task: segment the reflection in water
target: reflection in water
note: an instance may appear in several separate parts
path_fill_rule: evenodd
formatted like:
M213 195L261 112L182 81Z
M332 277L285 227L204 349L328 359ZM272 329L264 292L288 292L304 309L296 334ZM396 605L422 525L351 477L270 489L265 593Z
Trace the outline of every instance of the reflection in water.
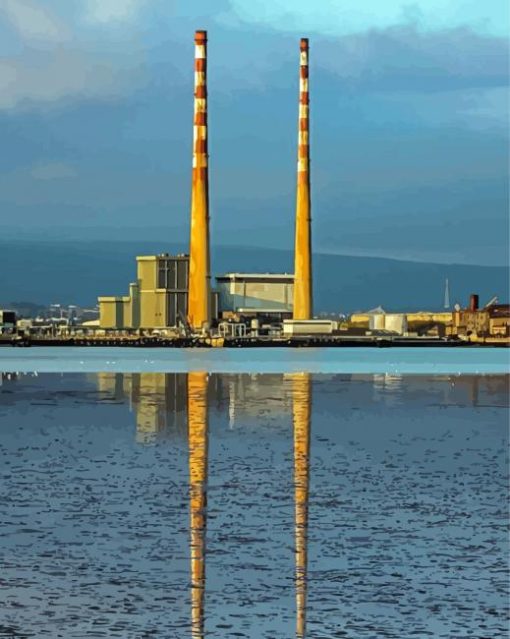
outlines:
M220 376L214 374L213 378L220 378L228 400L229 427L233 429L238 421L242 422L248 419L273 418L291 413L292 394L287 384L283 384L284 374L224 374Z
M395 374L385 373L387 374L375 374L372 376L373 390L373 397L375 401L384 401L386 406L391 407L398 405L401 401L401 395L403 388L403 375Z
M206 564L205 566L207 507L208 440L208 375L204 373L189 373L187 377L189 453L190 501L191 621L191 634L194 639L204 639ZM295 577L296 599L296 636L304 639L306 630L308 509L310 462L311 388L311 379L308 373L289 374L292 386L292 409L294 433L294 482L295 514ZM232 390L232 380L229 384L229 390Z
M95 374L98 390L116 401L128 400L130 409L135 413L136 421L136 442L143 444L155 444L159 438L170 436L174 432L186 438L186 428L187 382L186 375L171 373L112 373L104 372Z
M311 382L310 375L306 373L290 375L292 380L293 396L294 455L295 520L295 557L296 565L295 569L296 591L296 637L305 638L306 628L307 568L308 501L309 493L310 450L311 400Z
M509 376L380 376L236 375L110 374L96 375L0 375L0 448L2 589L0 637L168 637L272 639L278 637L452 637L460 635L497 638L507 636L508 406ZM209 437L214 458L210 460L216 486L214 516L207 517ZM208 573L209 589L205 595L206 528L210 541ZM307 586L308 552L313 568L313 590ZM308 505L313 463L313 509ZM287 549L293 533L295 554Z
M444 406L468 406L507 405L508 379L503 376L450 375L429 377L389 374L377 375L346 375L322 376L323 380L329 379L331 383L339 382L339 390L349 385L349 396L360 405L382 403L386 408L405 407L410 396L424 396L425 391L430 400ZM136 419L136 442L144 444L153 444L162 439L177 435L186 440L188 431L186 420L188 386L186 373L125 373L100 373L89 375L106 401L127 402ZM237 424L245 425L249 422L260 429L261 419L276 426L277 421L292 412L293 386L282 381L293 377L289 374L285 375L274 374L262 375L228 374L229 375L210 375L207 392L208 400L223 410L221 402L225 402L229 428L234 429ZM15 374L6 374L1 377L7 383L16 379Z
M145 444L156 442L163 434L178 433L182 435L187 432L189 440L191 610L191 633L194 638L204 638L205 559L208 449L208 400L223 398L226 402L229 428L234 428L236 424L244 424L251 419L292 413L294 442L295 562L296 637L306 637L308 512L310 469L311 390L311 378L310 374L264 375L234 375L212 376L216 384L209 384L207 373L175 374L143 373L139 374L123 374L102 373L97 375L98 389L117 401L128 398L130 407L136 415L136 442ZM338 380L348 384L353 401L356 395L361 403L382 402L389 408L403 405L407 397L423 392L425 381L421 376L385 375L335 376ZM481 385L485 395L482 404L495 396L501 395L501 387L509 382L498 378L471 376L436 376L429 384L428 393L441 405L479 405ZM365 383L351 386L356 381Z
M208 449L208 425L207 388L208 376L206 372L188 373L189 474L190 492L191 596L191 633L193 638L200 639L204 638L205 558L205 542L206 528Z

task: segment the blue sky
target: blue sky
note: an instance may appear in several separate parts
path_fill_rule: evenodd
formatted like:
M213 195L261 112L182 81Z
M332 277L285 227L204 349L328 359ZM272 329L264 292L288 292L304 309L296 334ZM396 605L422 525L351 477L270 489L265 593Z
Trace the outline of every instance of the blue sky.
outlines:
M3 0L0 6L0 123L3 140L0 164L0 215L5 236L87 238L107 237L186 240L188 234L194 29L209 29L210 146L212 242L292 248L296 145L298 37L308 36L311 42L312 144L314 247L327 252L449 262L504 264L508 258L508 2L496 0L481 2L427 0L423 2L324 0L315 3L287 0Z

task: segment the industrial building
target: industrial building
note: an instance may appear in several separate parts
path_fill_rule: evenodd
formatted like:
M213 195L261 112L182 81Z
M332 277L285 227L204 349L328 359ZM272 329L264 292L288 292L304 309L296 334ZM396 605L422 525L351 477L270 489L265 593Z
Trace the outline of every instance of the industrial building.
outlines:
M16 331L17 321L17 316L15 311L11 310L7 310L0 309L0 334L5 333L11 333Z
M497 297L492 300L482 308L479 308L479 296L473 293L470 297L469 307L465 309L456 308L453 314L452 321L448 328L448 333L455 336L466 337L498 338L501 337L506 338L510 337L510 304L497 304Z
M464 338L510 338L510 304L497 304L497 297L490 300L483 308L479 308L479 296L473 293L470 297L469 307L462 309L458 304L453 312L432 312L388 313L380 306L364 313L356 313L351 316L349 324L354 327L365 329L372 332L387 331L401 335L425 335L442 337L446 336Z
M174 256L167 254L137 257L137 280L129 285L129 294L125 296L103 297L98 298L100 313L99 325L101 329L110 329L123 330L138 329L149 330L175 328L186 325L188 310L189 273L189 256L184 254ZM213 317L217 317L217 295L212 293L210 303Z
M354 328L365 329L372 332L385 331L400 335L430 335L443 336L446 332L446 327L452 320L452 312L441 312L425 311L401 313L390 313L380 306L365 312L352 314L349 319L349 325Z
M280 320L291 317L293 308L294 277L290 274L258 273L228 273L216 276L216 289L218 293L220 316L225 317L236 315L248 317L272 316Z

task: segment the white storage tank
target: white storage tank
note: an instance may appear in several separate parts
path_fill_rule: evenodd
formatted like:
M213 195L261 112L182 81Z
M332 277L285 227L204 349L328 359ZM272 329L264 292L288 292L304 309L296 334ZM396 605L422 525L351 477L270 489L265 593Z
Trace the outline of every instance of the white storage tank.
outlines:
M369 330L385 330L385 317L386 317L385 313L373 313L375 314L370 314L369 319Z
M386 330L394 332L400 335L405 335L408 331L407 320L407 316L402 313L389 313L384 316L385 321L384 323L384 327Z

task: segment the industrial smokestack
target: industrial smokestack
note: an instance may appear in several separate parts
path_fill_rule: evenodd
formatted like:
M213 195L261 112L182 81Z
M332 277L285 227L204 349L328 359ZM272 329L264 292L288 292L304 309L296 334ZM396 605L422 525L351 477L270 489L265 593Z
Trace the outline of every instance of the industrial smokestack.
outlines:
M207 107L207 31L196 31L195 36L194 122L193 133L193 154L191 214L189 282L188 317L191 326L195 329L201 329L210 324L210 274L208 162Z
M477 311L479 307L479 298L478 294L471 294L470 297L470 303L469 310L473 312Z
M309 122L309 68L308 64L309 48L308 39L302 38L300 44L299 115L297 179L295 243L294 292L293 319L309 319L313 316L312 299L311 229L310 171Z

